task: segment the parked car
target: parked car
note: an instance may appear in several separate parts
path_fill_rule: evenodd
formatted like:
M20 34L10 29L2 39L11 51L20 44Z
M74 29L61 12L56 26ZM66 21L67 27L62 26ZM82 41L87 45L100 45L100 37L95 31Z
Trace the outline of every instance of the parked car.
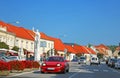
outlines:
M90 61L90 65L94 64L99 65L100 63L99 59L97 58L99 57L91 57Z
M115 66L116 61L117 63L117 59L114 59L110 62L112 62L110 66L114 68Z
M15 60L21 60L17 57L19 56L2 56L1 55L0 60L7 62Z
M115 66L115 62L118 60L114 58L109 58L108 61L108 66L113 67Z
M11 56L7 57L12 61L15 60L19 60L21 59L17 56Z
M86 64L86 57L83 56L82 55L78 61L78 64Z
M120 59L117 59L117 63L116 61L115 66L114 68L120 68Z
M7 62L9 62L11 60L7 57L9 56L0 56L0 60Z
M63 58L65 57L59 56L50 56L52 57L48 57L47 60L42 63L41 68L41 73L50 72L60 72L64 73L69 72L69 63Z

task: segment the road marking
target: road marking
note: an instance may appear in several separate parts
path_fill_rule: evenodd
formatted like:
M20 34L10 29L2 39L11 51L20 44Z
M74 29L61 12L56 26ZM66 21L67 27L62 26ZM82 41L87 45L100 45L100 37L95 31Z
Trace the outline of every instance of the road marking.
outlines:
M67 78L71 78L78 74L80 74L78 73L82 70L77 71L79 72L73 74L69 77Z
M100 71L97 69L93 69L93 71Z
M103 72L108 72L108 70L103 70Z
M116 73L119 73L120 75L120 72L114 69L110 68L109 69Z

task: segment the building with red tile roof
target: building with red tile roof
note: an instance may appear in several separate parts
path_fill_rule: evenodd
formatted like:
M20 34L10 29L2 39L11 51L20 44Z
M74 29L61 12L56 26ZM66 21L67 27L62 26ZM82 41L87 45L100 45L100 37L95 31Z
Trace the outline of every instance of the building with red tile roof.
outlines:
M105 56L103 57L109 58L107 57L112 57L112 52L109 47L108 47L103 44L99 44L101 45L94 46L95 49L97 53L103 54Z
M119 46L117 47L116 48L116 49L113 54L114 57L120 58L120 46Z
M87 48L91 53L92 54L96 54L94 55L98 54L93 50L92 49L87 47Z
M3 23L5 22L0 21L0 25L3 27L6 27L7 32L10 32L15 34L16 36L17 37L25 39L32 40L33 42L34 38L25 30L28 30L22 27L18 27L11 24Z
M67 49L67 52L77 54L77 53L71 45L68 45L64 44L66 49Z
M89 52L82 46L76 44L75 43L73 47L76 52L82 54L89 54Z
M106 55L107 55L109 54L105 51L110 49L106 46L102 44L99 44L101 45L95 46L95 47L97 51L101 54Z
M87 51L89 54L93 54L96 55L96 52L90 48L85 46L83 46Z
M14 34L15 38L14 42L15 42L13 46L14 48L14 46L18 46L20 49L21 46L26 49L30 52L34 52L34 46L35 32L31 30L23 28L24 27L13 26L15 25L10 24L0 21L0 27L4 29L3 30L6 32L9 32L15 34L15 36ZM53 48L54 46L54 44L52 39L45 34L41 32L40 34L41 38L41 41L44 41L48 42L50 46L52 46L53 43ZM46 47L48 49L44 49L47 50L52 47ZM50 43L52 42L52 44Z
M62 41L60 40L62 39L57 39L57 37L54 41L54 45L56 50L63 51L65 50L65 47Z

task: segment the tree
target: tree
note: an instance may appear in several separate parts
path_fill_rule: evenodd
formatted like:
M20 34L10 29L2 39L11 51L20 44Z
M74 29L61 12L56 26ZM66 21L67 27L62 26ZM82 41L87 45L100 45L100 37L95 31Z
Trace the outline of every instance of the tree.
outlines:
M120 55L120 50L118 53L119 57Z
M97 53L97 57L100 59L103 58L103 54Z
M4 42L0 42L0 48L9 49L9 46L5 43Z
M116 49L118 46L114 45L109 45L111 46L108 46L112 52L113 53Z
M89 43L88 46L89 48L93 45Z
M18 52L19 50L20 49L16 46L15 46L11 49Z

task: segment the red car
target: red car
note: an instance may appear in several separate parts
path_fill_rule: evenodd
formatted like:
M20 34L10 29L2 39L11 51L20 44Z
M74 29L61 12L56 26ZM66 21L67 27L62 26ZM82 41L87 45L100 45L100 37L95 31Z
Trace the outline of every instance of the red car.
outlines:
M41 69L41 73L50 72L59 72L64 73L69 72L69 65L67 61L61 56L50 56L52 57L47 57L49 58L45 61L44 62L43 64L42 62Z

